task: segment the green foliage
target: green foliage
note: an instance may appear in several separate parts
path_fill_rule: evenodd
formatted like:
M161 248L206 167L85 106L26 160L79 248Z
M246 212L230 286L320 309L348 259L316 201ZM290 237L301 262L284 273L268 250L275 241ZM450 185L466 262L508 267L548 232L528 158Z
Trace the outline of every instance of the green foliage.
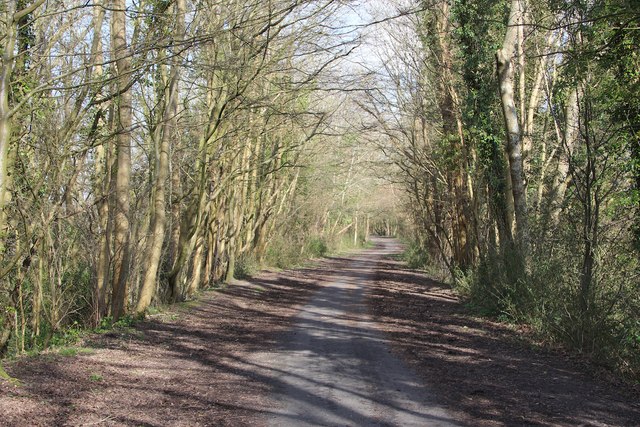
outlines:
M49 348L57 349L58 354L65 356L73 356L79 353L85 353L92 350L75 347L86 335L93 332L98 333L105 333L117 329L127 329L133 327L140 318L133 315L127 315L122 317L116 322L109 316L103 318L98 326L94 329L89 328L84 324L76 321L60 329L53 329L49 323L42 323L40 334L32 339L26 349L28 354L36 354ZM13 348L17 349L19 344L16 337L13 337ZM29 329L26 334L29 335Z
M78 342L82 336L87 330L83 328L76 322L69 327L59 332L54 333L49 342L49 345L53 347L58 347L63 346L72 345Z
M96 331L101 332L110 330L113 326L113 318L110 316L106 316L101 319Z
M520 268L513 254L506 252L485 257L474 271L456 278L457 291L466 299L468 307L480 315L493 317L501 321L525 323L533 327L534 331L548 341L579 350L590 356L599 363L636 377L640 374L640 319L637 314L640 310L640 285L623 272L638 268L639 261L625 256L603 251L598 260L601 271L597 278L595 294L587 314L579 304L580 262L579 241L572 241L565 238L566 246L556 248L552 256L547 252L536 252L531 255L529 268L524 273Z
M274 266L278 268L289 268L301 265L306 261L312 258L319 258L327 255L331 253L337 253L362 248L365 243L364 238L359 238L356 244L354 244L353 234L345 233L339 236L325 236L315 235L310 237L303 234L290 233L286 235L279 235L274 237L269 244L265 256L265 263L270 266Z
M306 245L306 251L309 256L313 258L321 257L325 256L328 251L328 247L325 239L319 236L315 236L310 238Z
M283 269L292 267L301 264L304 259L303 252L304 245L297 239L294 239L293 236L276 236L270 243L266 251L265 257L265 261L267 265Z
M410 242L407 246L402 255L402 260L406 263L409 268L414 269L425 269L429 265L430 261L430 257L427 250L419 244L415 242Z
M129 314L123 316L117 321L113 324L114 328L129 328L135 326L136 323L141 320L141 318L137 316Z
M523 272L522 257L515 249L511 249L489 254L482 259L476 269L465 274L459 274L455 279L455 283L460 293L467 298L471 306L477 309L480 314L512 320L520 319L530 305L533 298L532 291Z
M241 280L252 277L256 273L259 268L258 264L254 256L250 254L242 254L236 261L234 267L234 277Z
M0 380L6 380L14 384L15 385L20 386L21 384L19 380L10 376L6 371L2 365L0 363Z
M128 314L123 316L119 320L114 322L114 319L110 316L106 316L102 318L99 325L96 329L96 332L104 332L119 328L122 329L134 327L136 323L142 319L140 316Z

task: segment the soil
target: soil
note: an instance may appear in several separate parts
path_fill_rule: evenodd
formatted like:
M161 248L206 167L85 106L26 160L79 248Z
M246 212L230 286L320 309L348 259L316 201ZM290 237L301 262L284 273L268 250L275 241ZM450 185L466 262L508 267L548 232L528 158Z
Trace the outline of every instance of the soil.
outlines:
M378 323L390 338L394 350L406 360L420 376L436 390L442 404L465 426L640 426L640 388L617 378L580 357L553 348L536 345L531 333L485 319L473 317L447 285L432 280L422 273L405 268L391 256L379 263L377 279L369 290L370 306Z
M398 356L393 354L388 341L372 317L366 303L365 292L375 277L377 262L381 257L394 251L395 241L378 239L376 248L340 261L340 267L329 274L322 287L300 311L291 329L281 337L279 347L257 353L252 359L252 365L260 371L265 383L271 384L270 411L266 418L268 425L275 427L347 426L425 426L456 427L458 422L443 408L437 404L438 396Z
M322 261L317 267L279 273L264 272L249 281L238 281L222 290L207 292L198 300L158 316L152 316L129 331L118 331L90 337L83 345L84 351L75 356L63 356L54 352L34 357L22 358L4 365L10 375L20 380L22 387L6 381L0 381L0 425L5 426L201 426L223 426L256 425L262 413L261 398L267 392L268 385L260 382L253 371L246 369L243 360L252 353L273 346L278 334L289 327L290 319L318 287L324 270L335 266L332 261Z
M407 370L429 393L430 399L462 426L527 425L547 425L640 426L639 392L594 371L592 366L564 354L535 348L519 332L501 324L471 316L448 287L379 253L380 248L398 244L381 238L375 249L363 252L356 264L353 257L327 259L310 268L281 272L264 272L249 281L238 281L223 290L203 294L200 300L152 317L130 329L87 337L79 354L67 356L54 352L4 363L8 373L22 382L22 386L0 379L0 426L121 426L232 426L273 424L273 414L283 402L274 396L281 392L282 377L264 376L264 369L275 371L282 351L299 350L294 343L306 309L321 295L341 297L339 293L325 291L338 282L359 283L363 300L353 308L377 331L371 336L394 350L389 358L403 360ZM317 356L335 359L340 353ZM264 366L264 361L273 360L273 366Z

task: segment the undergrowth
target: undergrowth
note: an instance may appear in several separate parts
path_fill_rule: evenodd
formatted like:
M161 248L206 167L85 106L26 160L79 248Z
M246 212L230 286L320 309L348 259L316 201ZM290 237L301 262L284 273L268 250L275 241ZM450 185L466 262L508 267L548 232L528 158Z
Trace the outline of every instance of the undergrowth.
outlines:
M463 273L459 271L451 280L458 294L474 314L513 324L527 325L537 340L582 354L598 365L619 373L635 382L640 382L640 287L637 276L629 276L628 271L640 271L640 260L632 260L627 253L611 250L604 250L598 253L596 273L593 280L592 289L586 301L581 290L581 260L578 244L555 247L554 252L542 247L534 248L524 261L515 249L484 254L475 267ZM410 268L428 271L434 268L426 250L415 244L409 244L402 257Z
M53 351L62 356L74 356L78 354L91 352L93 350L76 347L86 337L91 334L104 334L116 331L123 332L130 331L141 318L131 315L125 315L115 322L111 316L103 318L98 326L94 328L83 327L80 323L76 322L58 331L50 331L45 328L38 339L34 340L30 348L24 352L14 351L6 356L10 358L23 354L27 356L35 356L40 354L45 351ZM17 344L13 342L13 347Z
M346 252L351 250L365 248L370 244L362 237L355 242L352 235L344 235L331 237L319 235L306 236L284 235L280 235L271 240L265 255L264 264L259 266L273 267L284 269L300 266L309 260L315 259Z
M551 256L536 253L532 254L525 270L515 266L512 253L503 253L485 257L474 271L456 278L456 288L475 313L509 323L525 324L530 326L536 337L548 343L570 349L588 357L596 364L617 372L640 383L640 303L638 284L616 271L602 272L595 277L593 291L588 301L584 301L581 291L579 262L568 262L569 253ZM615 259L609 259L608 263L615 266Z

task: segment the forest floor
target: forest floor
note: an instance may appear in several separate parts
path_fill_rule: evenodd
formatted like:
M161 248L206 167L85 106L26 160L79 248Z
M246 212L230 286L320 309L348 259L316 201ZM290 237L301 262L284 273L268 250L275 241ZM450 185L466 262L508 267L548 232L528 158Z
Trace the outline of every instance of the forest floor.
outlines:
M407 269L391 255L400 249L393 239L377 239L376 247L348 257L324 259L312 267L282 272L263 272L248 281L238 281L222 290L207 292L197 301L154 316L132 328L87 337L78 351L50 352L5 363L6 371L22 385L0 379L0 426L130 425L137 426L346 425L449 425L472 426L553 425L640 426L640 392L580 359L557 351L537 348L521 330L471 316L447 286L433 281L420 272Z

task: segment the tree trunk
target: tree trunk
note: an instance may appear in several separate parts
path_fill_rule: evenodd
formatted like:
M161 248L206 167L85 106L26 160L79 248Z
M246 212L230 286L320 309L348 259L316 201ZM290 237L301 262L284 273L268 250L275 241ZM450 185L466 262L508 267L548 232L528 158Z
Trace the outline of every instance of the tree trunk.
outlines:
M471 214L469 195L471 190L467 187L466 169L468 154L463 134L462 119L457 92L454 86L453 65L453 60L448 37L450 33L450 8L447 1L441 1L435 12L436 16L434 30L437 42L436 53L441 70L439 82L440 90L439 108L443 124L443 130L446 143L452 144L451 151L455 159L455 165L450 175L450 183L453 196L453 221L452 226L454 245L454 256L457 267L465 269L473 263L473 245L469 230L472 223L469 218Z
M102 318L107 315L107 294L111 256L111 225L109 207L109 192L111 184L112 160L111 150L98 140L97 134L104 123L104 112L101 108L95 114L90 135L91 142L96 144L94 163L94 170L93 189L97 207L98 219L98 254L96 264L93 301L94 323L97 326ZM93 68L91 77L95 80L100 80L103 75L103 56L102 29L105 12L101 2L96 1L93 16L93 29L94 33L92 45ZM101 95L100 88L94 96Z
M358 244L358 213L356 212L354 220L354 246L357 246Z
M370 214L367 214L366 218L365 233L365 237L366 241L369 241L370 227Z
M201 286L202 284L203 262L205 245L205 237L201 234L206 234L206 228L198 237L196 241L196 245L192 260L191 276L186 290L186 295L190 296L195 294Z
M128 86L131 69L131 60L126 38L126 0L113 0L113 7L111 27L112 47L116 65L116 70L118 95L116 99L116 112L115 116L117 136L117 155L116 164L114 234L114 256L112 285L113 289L111 313L115 321L126 312L126 303L128 295L130 251L130 198L131 154L132 97Z
M553 193L551 197L551 222L554 228L559 224L564 198L567 189L570 160L579 136L579 118L578 89L574 88L571 92L567 100L565 111L565 127L563 139L563 146L560 150L556 175L554 179Z
M136 313L144 313L150 304L155 294L158 272L160 265L166 225L166 183L169 177L170 165L170 141L175 140L177 123L180 70L181 65L177 55L175 55L172 62L170 75L168 81L163 82L166 86L164 97L165 104L161 127L162 131L159 143L158 156L156 163L156 175L154 185L154 207L151 222L151 232L145 252L145 257L147 264L136 309ZM182 22L186 8L184 0L177 0L175 4L175 12L176 28L173 42L174 50L177 42L181 41L184 36L184 26Z
M6 24L2 50L2 62L0 65L0 234L5 235L6 215L4 211L8 195L8 187L9 175L8 171L9 155L9 148L11 141L11 113L9 103L9 98L11 90L11 80L14 62L14 50L16 45L17 35L17 31L15 18L16 8L16 1L10 0L5 5L6 10L3 17ZM0 253L4 253L4 240L0 249Z
M507 139L506 149L508 157L509 173L511 181L511 191L513 199L516 227L516 240L521 249L526 252L528 241L528 232L527 207L522 152L522 143L518 115L515 103L514 88L514 60L516 44L518 40L518 27L521 23L523 12L523 0L512 0L507 30L502 48L496 52L496 57L500 95Z

